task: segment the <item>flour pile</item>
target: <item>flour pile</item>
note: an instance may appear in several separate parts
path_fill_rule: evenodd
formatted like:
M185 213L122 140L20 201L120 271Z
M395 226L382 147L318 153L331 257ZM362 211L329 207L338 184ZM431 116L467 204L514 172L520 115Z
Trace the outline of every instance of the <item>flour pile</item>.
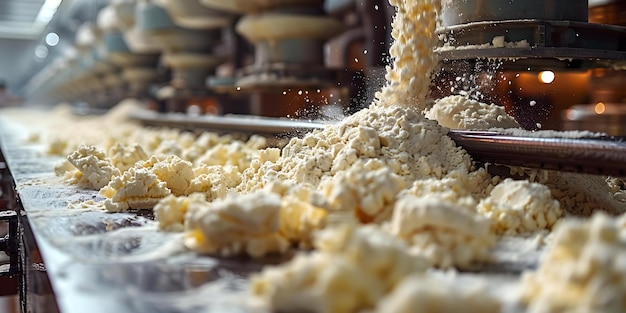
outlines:
M494 176L474 164L469 154L447 136L448 128L518 127L517 123L500 108L456 96L433 101L428 100L430 80L439 60L433 52L438 40L435 30L441 6L439 0L389 0L398 9L393 24L392 66L387 69L387 82L372 105L336 124L291 140L283 149L265 148L265 140L255 137L245 142L207 133L197 136L173 130L146 130L119 120L120 114L114 114L102 125L114 125L80 144L66 138L53 141L48 152L70 155L55 171L70 183L97 190L107 199L100 206L112 212L154 208L160 230L183 232L186 247L199 253L221 256L246 254L255 258L285 252L294 247L314 248L314 252L299 252L289 263L267 268L251 278L251 293L269 308L282 311L343 312L397 308L398 312L439 309L443 312L471 311L496 313L502 306L501 300L479 288L458 286L425 272L434 269L467 269L478 263L491 261L493 250L502 236L531 236L552 231L566 214L581 214L602 210L618 214L626 211L623 183L599 177L512 168L512 173L528 174L532 179L523 182ZM561 289L576 288L586 300L596 294L592 287L579 287L580 281L568 276L581 272L586 282L604 284L607 280L586 277L599 271L584 270L570 257L557 254L561 250L588 257L590 263L611 264L610 275L624 277L626 271L613 258L623 260L626 242L618 227L598 217L580 226L561 227L566 234L557 236L552 249L538 273L550 270L556 259L567 263L566 272L543 276L553 282L539 289L537 274L527 273L520 301L530 308L564 308L562 304L548 304ZM626 305L612 300L625 296L622 289L611 289L611 307L626 309ZM590 257L593 243L601 239L605 243L599 260ZM563 248L562 241L575 245L573 238L584 238L583 248ZM590 310L602 308L605 302L583 301ZM88 122L76 122L79 129L89 129ZM452 296L455 304L446 304Z

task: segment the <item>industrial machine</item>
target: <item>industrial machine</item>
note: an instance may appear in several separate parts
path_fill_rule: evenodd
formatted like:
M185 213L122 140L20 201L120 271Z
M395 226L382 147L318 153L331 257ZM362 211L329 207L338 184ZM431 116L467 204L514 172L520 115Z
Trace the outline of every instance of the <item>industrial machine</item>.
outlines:
M193 113L218 115L231 114L312 119L348 114L368 105L384 80L384 68L389 62L387 54L391 39L388 27L395 11L385 0L363 0L227 2L221 1L151 1L117 0L101 10L112 24L96 31L99 49L91 50L77 39L75 53L69 53L33 78L30 89L34 95L54 96L53 102L76 101L106 109L128 96L150 99L150 107L161 112L185 112L190 108ZM441 57L443 67L436 74L432 90L435 98L453 94L465 94L484 102L502 104L527 129L572 129L607 130L593 128L592 124L568 118L587 115L565 112L574 105L609 103L608 107L616 107L595 118L608 118L613 125L618 123L623 94L619 93L624 57L624 29L618 18L621 6L619 1L578 1L573 2L543 1L468 1L444 1L439 31L441 42L437 50ZM609 135L623 135L618 126L611 126ZM304 29L283 25L308 25Z
M85 103L89 106L104 108L113 106L122 97L157 98L160 112L185 112L190 108L203 114L245 114L276 117L315 118L326 105L336 110L335 115L355 111L365 106L380 83L367 86L373 81L380 82L387 60L383 55L389 46L389 35L384 26L390 23L391 10L373 9L391 7L383 1L373 1L362 7L350 1L307 1L246 3L214 1L149 1L119 0L99 9L98 21L86 21L82 32L93 32L75 40L75 53L63 57L34 76L26 88L38 97L30 97L35 101L54 93L56 102L66 101ZM364 79L370 74L378 79ZM357 51L355 43L361 46Z
M512 115L527 129L564 129L560 118L571 105L592 102L617 102L621 100L600 95L597 89L607 89L598 80L599 73L613 72L616 80L624 74L618 70L626 58L626 32L622 25L608 24L616 20L603 19L596 13L589 22L589 12L597 12L607 5L584 1L526 1L468 0L464 1L443 1L442 26L439 30L441 41L438 50L442 58L443 68L435 85L435 94L465 93L482 101L506 105ZM624 133L611 132L612 135L624 135ZM612 3L612 12L616 13L616 7ZM587 128L593 130L601 130L597 128Z
M114 0L101 8L100 22L85 23L73 51L44 69L27 84L35 100L80 102L90 108L106 110L125 97L144 99L150 112L134 117L144 124L225 131L244 131L271 135L321 128L322 124L303 121L328 116L340 117L365 107L382 83L391 39L389 26L395 10L385 0L233 0ZM23 195L19 200L14 193L16 184L31 179L47 178L55 160L20 146L24 131L0 124L0 174L2 185L0 196L0 219L8 226L0 247L11 256L0 268L0 286L3 294L19 292L23 312L238 312L237 303L223 298L224 292L241 289L242 277L281 260L265 259L258 263L193 258L186 255L174 260L156 257L142 259L150 249L163 246L170 238L159 233L132 233L132 227L146 224L152 215L95 212L83 216L67 209L67 202L84 200L95 195L57 186L22 186ZM584 126L586 130L604 122L608 106L623 108L624 97L620 90L626 53L626 29L623 21L608 13L617 10L611 1L590 7L587 1L557 0L535 1L523 0L445 0L438 51L443 67L435 76L432 92L435 97L461 93L485 102L502 103L526 129L582 129L562 122L561 113L571 122L590 115L600 121ZM510 162L517 154L534 155L534 166L548 168L568 158L572 162L553 169L624 175L623 161L625 148L609 137L606 142L555 140L513 141L517 138L486 132L450 132L453 139L487 161ZM577 115L571 104L594 103L595 111ZM195 293L200 285L210 281L219 283L219 288ZM243 121L230 113L268 117ZM615 136L625 134L607 127L606 132ZM596 90L608 81L613 89ZM112 230L124 228L130 231L111 235ZM607 102L601 114L597 103Z

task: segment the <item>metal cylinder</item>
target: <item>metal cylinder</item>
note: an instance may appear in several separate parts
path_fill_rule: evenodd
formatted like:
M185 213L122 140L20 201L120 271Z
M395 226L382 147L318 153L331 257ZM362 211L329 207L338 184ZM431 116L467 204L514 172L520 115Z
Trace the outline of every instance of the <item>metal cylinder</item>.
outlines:
M304 65L306 64L324 66L324 42L316 39L304 39L296 38L294 39L286 39L271 41L263 41L256 44L255 63L260 66L276 63L299 64Z
M442 3L442 25L443 27L481 21L494 21L528 19L553 20L567 20L572 21L587 22L588 18L588 5L587 0L444 0Z
M171 28L175 26L168 12L163 8L157 5L150 3L139 3L136 10L135 15L136 25L140 31L150 31L162 29L167 29Z

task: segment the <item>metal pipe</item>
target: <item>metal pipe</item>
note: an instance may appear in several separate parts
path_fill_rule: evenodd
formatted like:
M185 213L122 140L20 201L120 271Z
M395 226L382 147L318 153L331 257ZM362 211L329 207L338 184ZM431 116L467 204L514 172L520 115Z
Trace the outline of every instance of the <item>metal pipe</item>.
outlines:
M482 21L495 21L529 19L550 20L563 20L583 22L588 22L588 5L587 0L460 0L444 0L442 3L442 26L446 27L456 25Z

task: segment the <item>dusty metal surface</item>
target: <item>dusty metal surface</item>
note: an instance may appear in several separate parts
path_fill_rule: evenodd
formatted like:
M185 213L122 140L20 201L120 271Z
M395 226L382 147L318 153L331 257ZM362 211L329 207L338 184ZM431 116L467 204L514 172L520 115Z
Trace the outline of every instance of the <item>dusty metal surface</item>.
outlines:
M224 259L198 255L185 249L181 243L180 234L159 232L150 212L108 213L98 209L74 209L69 206L88 200L103 200L96 192L65 185L53 174L53 167L62 158L45 156L42 152L44 147L23 144L29 130L24 126L12 123L0 117L0 146L15 179L18 194L36 240L60 310L64 313L93 312L264 312L263 308L246 296L246 278L266 265L277 264L289 259L290 255L253 261L246 258ZM479 264L472 270L459 274L460 281L480 279L494 282L492 292L512 296L519 275L522 271L535 268L542 251L531 238L503 238L493 252L493 261L487 264Z
M245 277L267 264L273 264L283 261L277 257L252 262L246 258L226 260L195 255L183 249L177 234L158 232L150 214L136 213L109 213L94 209L72 209L67 205L99 198L96 191L83 190L65 185L54 176L53 167L61 158L44 156L41 147L25 145L23 141L28 132L24 127L0 119L0 141L2 150L16 183L17 192L38 245L61 312L263 312L245 299Z
M485 162L533 168L622 177L626 177L626 142L619 138L562 138L552 137L544 138L538 137L509 135L496 132L480 131L451 131L448 135L459 145L468 151L473 158Z
M626 38L626 28L619 26L567 21L551 21L526 19L518 20L475 22L442 28L438 30L442 38L441 45L447 44L449 46L437 49L441 59L447 62L452 60L493 59L501 60L507 68L518 68L530 70L537 70L561 68L588 68L598 66L608 66L616 62L622 62L626 56L625 46ZM511 46L483 46L491 44L493 39L500 36ZM528 44L522 45L515 44L524 41Z
M219 132L226 132L230 133L234 132L248 134L258 134L274 136L295 135L308 132L317 129L323 129L326 125L319 123L272 118L245 116L247 117L231 116L191 116L183 114L163 113L159 113L151 111L140 111L131 114L130 118L144 125L188 129L195 129Z

